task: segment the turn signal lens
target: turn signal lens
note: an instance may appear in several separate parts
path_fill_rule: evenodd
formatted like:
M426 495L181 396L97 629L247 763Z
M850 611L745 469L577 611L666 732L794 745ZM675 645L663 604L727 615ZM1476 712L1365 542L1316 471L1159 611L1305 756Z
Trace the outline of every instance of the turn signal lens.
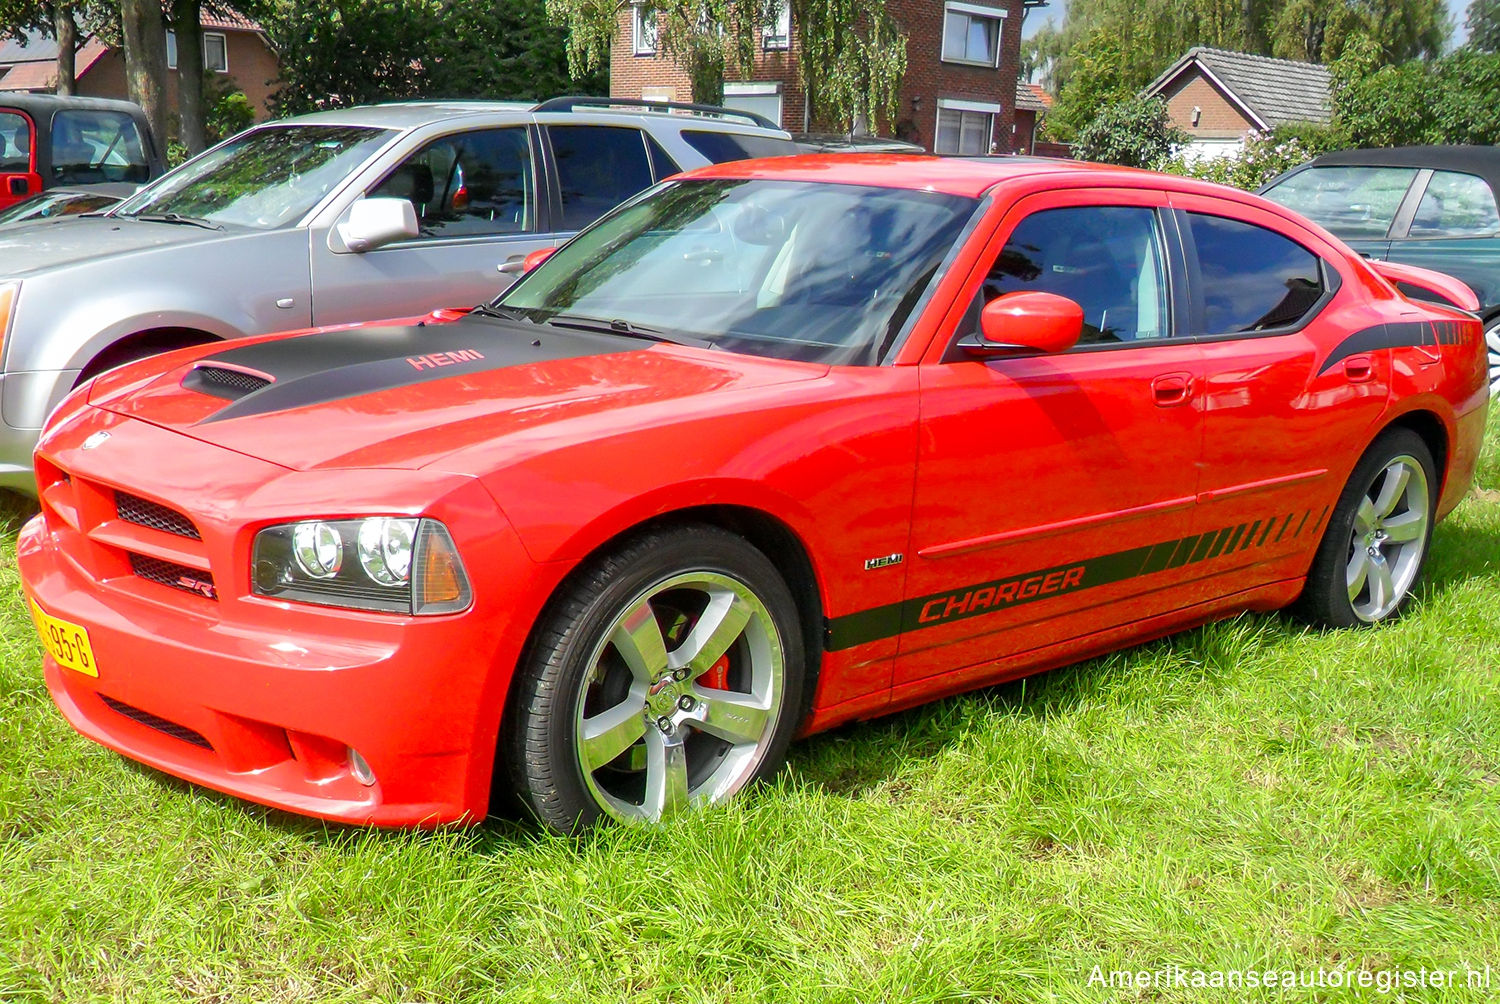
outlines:
M20 282L13 282L0 285L0 360L4 359L4 346L9 336L14 309L20 286Z
M471 599L470 588L455 546L446 528L441 524L431 520L422 520L417 551L418 567L413 584L413 613L418 614L436 614L457 612L467 608Z

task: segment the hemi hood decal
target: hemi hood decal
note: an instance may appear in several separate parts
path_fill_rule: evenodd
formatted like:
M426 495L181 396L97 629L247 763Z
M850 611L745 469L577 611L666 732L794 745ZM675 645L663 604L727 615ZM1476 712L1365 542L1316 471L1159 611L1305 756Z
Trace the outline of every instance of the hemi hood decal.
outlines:
M1389 322L1375 325L1354 332L1344 338L1327 357L1319 371L1319 376L1350 356L1382 349L1408 347L1451 345L1461 344L1463 328L1460 321L1428 321Z
M273 382L242 397L203 420L202 424L299 408L462 374L585 356L644 350L649 343L623 336L555 328L523 322L483 318L466 318L447 324L355 328L315 333L233 348L197 360L196 368L219 366L263 375Z

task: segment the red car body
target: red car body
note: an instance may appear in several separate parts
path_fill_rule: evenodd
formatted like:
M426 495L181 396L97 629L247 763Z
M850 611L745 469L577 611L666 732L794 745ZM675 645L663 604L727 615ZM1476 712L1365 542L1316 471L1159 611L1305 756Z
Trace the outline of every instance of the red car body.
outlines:
M1456 506L1472 482L1487 407L1480 324L1462 311L1410 301L1324 230L1260 198L1193 181L1093 166L1030 161L812 157L721 165L689 177L823 181L943 192L986 200L886 366L828 366L665 344L502 364L449 313L416 330L429 351L396 352L418 381L219 419L225 401L183 384L195 365L224 347L189 348L107 374L73 395L51 420L36 452L41 514L24 528L17 553L27 592L42 612L88 629L97 677L46 662L46 681L62 713L85 736L176 776L266 804L343 822L426 825L485 817L511 680L538 617L578 565L637 526L685 515L737 529L772 553L814 616L816 689L803 734L1082 659L1243 610L1274 610L1297 598L1328 515L1366 445L1395 423L1418 431L1438 457L1439 516ZM1104 199L1113 205L1195 209L1262 225L1311 250L1338 274L1337 289L1305 325L1273 336L1181 338L1134 350L953 361L951 335L1008 233L1029 212ZM300 518L374 515L427 515L447 525L475 584L470 610L427 618L335 610L251 594L250 545L259 528ZM200 540L120 517L122 495L188 518ZM357 748L380 781L361 785L345 758ZM186 586L140 570L185 569ZM299 335L254 339L249 350Z

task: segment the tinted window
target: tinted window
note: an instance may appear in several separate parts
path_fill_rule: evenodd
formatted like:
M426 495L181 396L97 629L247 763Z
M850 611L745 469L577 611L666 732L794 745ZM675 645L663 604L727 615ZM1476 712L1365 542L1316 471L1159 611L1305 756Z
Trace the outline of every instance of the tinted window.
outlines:
M5 112L0 114L0 173L29 173L31 169L31 129L27 119L17 113Z
M681 172L681 167L650 134L645 134L655 179L659 181Z
M123 113L103 111L66 110L55 114L52 126L52 161L54 181L61 183L144 182L149 179L150 169L141 135L133 118Z
M500 297L499 305L539 324L566 313L569 323L592 323L608 330L616 320L750 354L833 363L878 364L977 206L975 200L934 193L833 184L728 179L673 181L569 242Z
M1300 321L1321 297L1324 289L1318 257L1294 241L1268 229L1248 223L1204 214L1188 213L1191 235L1196 248L1204 306L1204 332L1210 334L1256 331L1290 326Z
M416 210L422 238L448 238L464 236L521 233L535 229L535 197L529 140L525 128L505 128L457 134L436 140L409 157L368 194L373 197L395 197L410 200Z
M693 130L684 130L682 134L684 140L712 163L722 163L740 160L791 155L798 152L796 145L789 140L771 137Z
M1500 230L1500 216L1497 212L1495 197L1488 184L1477 176L1455 172L1435 171L1420 201L1409 232L1412 237L1446 236L1452 237L1493 235Z
M1079 344L1130 342L1159 339L1168 333L1167 286L1157 216L1152 209L1133 207L1081 207L1046 210L1028 216L1017 225L992 267L966 323L965 332L977 331L982 304L999 296L1018 291L1047 291L1076 301L1084 310L1084 329Z
M580 230L617 205L654 183L642 132L638 129L600 126L550 126L548 131L557 167L562 199L563 220L558 230Z
M1411 168L1346 166L1309 168L1291 176L1264 193L1266 197L1317 222L1343 238L1382 238L1386 235L1404 195L1417 172Z

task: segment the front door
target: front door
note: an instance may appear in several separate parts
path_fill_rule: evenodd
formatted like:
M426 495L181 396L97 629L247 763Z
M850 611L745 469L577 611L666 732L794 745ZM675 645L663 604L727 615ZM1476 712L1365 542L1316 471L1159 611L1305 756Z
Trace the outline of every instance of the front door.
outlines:
M0 208L5 208L41 191L42 179L36 171L35 156L35 127L30 117L18 109L0 107Z
M955 348L921 366L921 424L911 552L895 684L910 683L1159 613L1179 605L1173 587L1187 578L1194 548L1182 544L1192 520L1201 444L1200 351L1182 336L1172 291L1180 285L1178 247L1159 192L1059 192L1023 200L1002 223L972 305L951 338L956 341L978 322L978 310L989 298L1020 290L1047 291L1075 300L1084 308L1084 333L1077 348L1057 354L975 360Z
M493 298L514 280L527 253L553 244L547 232L546 199L539 198L537 180L541 175L531 130L522 126L467 131L444 136L419 149L365 193L369 197L397 197L413 202L421 235L360 254L346 250L334 232L312 231L313 320L317 326L418 314L440 307L470 307Z

